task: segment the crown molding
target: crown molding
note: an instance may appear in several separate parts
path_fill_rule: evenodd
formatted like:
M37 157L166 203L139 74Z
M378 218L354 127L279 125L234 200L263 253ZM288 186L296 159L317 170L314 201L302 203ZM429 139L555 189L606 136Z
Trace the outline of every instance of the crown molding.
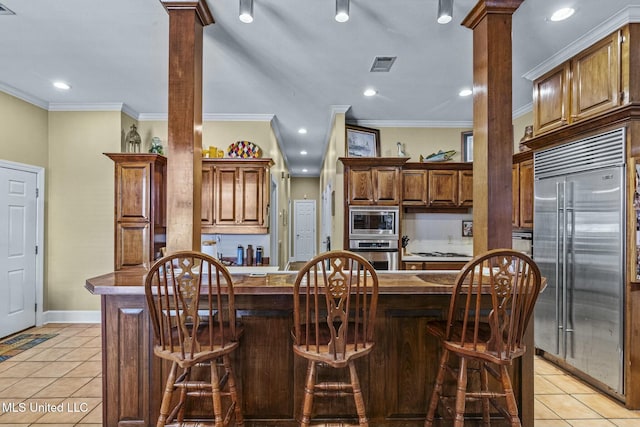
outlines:
M123 103L99 103L83 104L73 103L49 103L49 111L81 111L123 111L124 105Z
M533 111L533 104L534 103L530 102L526 104L513 111L512 116L513 120L524 115L532 111Z
M360 126L377 127L398 127L421 128L469 128L473 126L473 121L438 121L416 120L357 120L350 123L352 123Z
M535 80L549 71L611 34L615 31L627 24L640 22L640 6L631 5L627 7L603 22L592 30L571 43L566 47L532 69L524 74L523 77L531 81Z
M49 106L48 102L36 97L29 94L9 85L0 82L0 91L4 92L21 100L34 105L43 109L48 110Z
M168 119L168 114L166 113L140 113L138 116L138 121L167 121Z
M265 121L269 122L273 120L275 116L274 114L226 114L208 113L204 113L203 116L203 121Z

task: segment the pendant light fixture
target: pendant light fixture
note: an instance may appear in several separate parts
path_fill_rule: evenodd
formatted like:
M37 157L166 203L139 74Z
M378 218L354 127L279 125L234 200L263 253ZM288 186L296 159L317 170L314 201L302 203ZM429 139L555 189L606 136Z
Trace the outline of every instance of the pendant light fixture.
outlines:
M336 0L336 9L335 20L338 22L345 22L349 20L349 0Z
M249 23L253 22L253 0L239 0L239 18L241 22L245 23Z
M438 9L437 22L441 24L445 24L449 23L452 19L453 5L453 0L439 0Z

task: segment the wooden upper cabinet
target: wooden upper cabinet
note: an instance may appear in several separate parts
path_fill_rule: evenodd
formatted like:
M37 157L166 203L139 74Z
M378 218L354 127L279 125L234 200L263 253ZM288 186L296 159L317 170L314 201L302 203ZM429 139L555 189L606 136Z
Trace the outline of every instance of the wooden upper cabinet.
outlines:
M427 206L427 170L403 170L402 174L403 178L402 191L402 202L403 206Z
M349 187L348 198L350 204L375 204L374 195L374 188L373 167L366 167L364 168L353 168L349 169L348 176Z
M458 172L458 206L463 207L473 207L473 170L462 170Z
M263 234L268 232L268 225L267 221L270 196L270 188L269 169L273 162L269 159L244 159L240 160L230 159L203 160L202 209L202 232L213 233L242 234Z
M618 106L620 102L620 74L619 43L620 37L618 31L612 35L580 53L571 60L572 80L572 98L571 121L574 122L588 118L594 115Z
M380 158L361 158L342 158L338 159L345 165L345 176L344 187L348 205L393 205L398 206L401 202L402 178L401 169L407 158Z
M428 170L428 206L433 207L443 206L445 207L458 206L458 170Z
M534 136L558 129L566 125L577 123L609 111L629 101L631 95L625 93L631 90L630 79L630 56L628 43L623 44L624 39L629 38L629 27L627 26L606 37L542 76L533 82Z
M541 133L555 129L568 123L568 119L570 96L570 63L565 63L541 77L534 82L533 98L534 110L534 133Z
M512 172L512 184L513 204L512 223L513 227L531 229L533 228L534 214L534 172L532 152L515 154Z
M159 257L159 250L166 240L166 158L157 154L135 153L104 153L114 161L114 190L115 211L114 224L114 269L119 270L148 263Z

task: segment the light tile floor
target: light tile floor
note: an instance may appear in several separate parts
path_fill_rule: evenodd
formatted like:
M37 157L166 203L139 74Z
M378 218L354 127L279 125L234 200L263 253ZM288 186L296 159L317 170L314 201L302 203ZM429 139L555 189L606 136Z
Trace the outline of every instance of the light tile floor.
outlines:
M89 324L49 324L43 327L29 329L29 333L58 333L59 335L8 360L0 363L0 426L25 427L102 427L101 378L101 342L99 325ZM535 427L640 427L640 411L629 411L616 401L600 394L590 387L540 358L535 359Z

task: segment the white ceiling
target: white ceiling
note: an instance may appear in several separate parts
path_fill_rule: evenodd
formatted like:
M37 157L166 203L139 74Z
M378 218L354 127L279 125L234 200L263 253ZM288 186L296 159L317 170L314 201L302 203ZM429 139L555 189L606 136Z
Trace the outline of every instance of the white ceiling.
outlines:
M334 21L335 0L254 0L254 23L245 25L238 20L238 0L207 0L216 23L205 28L203 71L203 111L206 118L264 118L273 116L292 175L318 175L325 150L333 112L348 109L347 119L365 125L472 127L472 97L458 98L459 89L472 86L472 31L459 25L477 0L454 0L454 20L446 25L436 24L437 0L351 0L350 21L341 24ZM159 0L0 0L17 15L0 17L0 89L51 110L110 108L122 102L126 111L142 119L167 117L168 16ZM637 22L639 0L525 0L513 16L513 112L528 112L531 102L531 81L522 76L534 77L626 22ZM398 56L390 73L369 73L375 56ZM547 20L552 11L562 6L573 6L577 12L569 20L559 23ZM56 78L69 82L73 88L65 93L50 85ZM378 96L366 99L361 92L370 85L378 90ZM306 136L296 133L301 126L308 129Z

